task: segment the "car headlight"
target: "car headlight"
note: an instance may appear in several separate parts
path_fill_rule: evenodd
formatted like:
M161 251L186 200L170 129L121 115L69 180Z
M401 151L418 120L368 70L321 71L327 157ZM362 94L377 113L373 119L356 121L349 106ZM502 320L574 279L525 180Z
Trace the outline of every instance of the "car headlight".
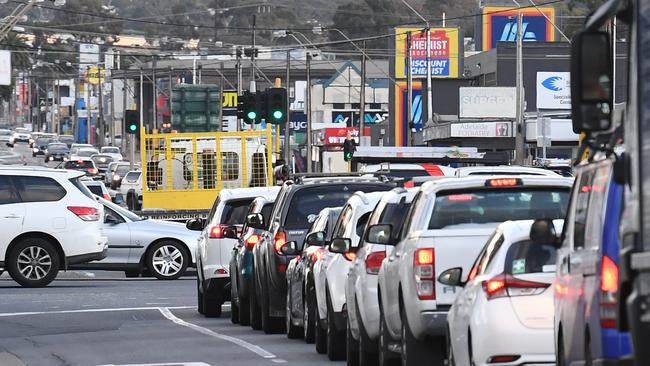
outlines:
M120 176L116 175L113 175L112 179L115 181L116 181L120 180Z
M37 148L33 148L33 152L35 153L39 152L39 149Z

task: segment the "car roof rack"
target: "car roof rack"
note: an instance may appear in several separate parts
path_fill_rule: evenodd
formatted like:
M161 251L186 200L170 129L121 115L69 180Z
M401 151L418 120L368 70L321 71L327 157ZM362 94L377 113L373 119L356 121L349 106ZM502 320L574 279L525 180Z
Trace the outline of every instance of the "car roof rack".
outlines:
M392 177L387 176L385 171L377 171L379 172L358 173L360 172L344 173L301 173L293 174L290 180L297 184L301 184L309 182L320 182L348 180L361 181L373 181L390 182L398 180Z

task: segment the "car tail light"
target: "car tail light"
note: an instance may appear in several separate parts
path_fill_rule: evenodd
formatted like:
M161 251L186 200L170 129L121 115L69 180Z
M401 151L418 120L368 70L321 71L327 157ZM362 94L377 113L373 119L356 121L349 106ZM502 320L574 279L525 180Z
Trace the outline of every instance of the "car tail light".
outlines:
M386 256L386 251L380 251L378 252L374 252L367 255L365 260L366 274L372 274L376 275L379 271L382 263Z
M523 181L521 179L517 178L499 178L495 179L490 179L486 181L486 186L491 187L511 187L523 185Z
M274 237L274 248L276 252L276 253L281 254L281 249L286 243L287 242L286 237L286 233L283 231L278 231Z
M103 194L103 198L106 200L111 201L111 198L109 194Z
M551 285L550 284L524 280L520 279L508 274L501 274L489 280L483 281L482 286L489 300L490 300L502 297L512 297L519 296L536 295L542 292Z
M68 206L68 210L72 212L82 220L85 221L99 221L99 212L96 208L90 207Z
M353 261L356 257L356 253L354 252L345 252L347 253L343 254L344 258L349 261Z
M435 253L433 248L420 248L415 251L414 258L414 274L418 297L421 300L436 300L435 289L435 273L434 269L435 257Z
M619 287L618 288L619 270L618 266L609 256L603 256L601 264L601 282L600 317L601 327L606 328L616 328L617 324L617 302L616 300Z
M326 252L324 249L320 248L319 248L311 254L311 261L315 263L322 259L326 254Z
M245 243L247 249L252 250L257 243L259 243L260 239L260 236L255 234L251 234L246 240Z
M499 355L495 356L489 357L487 363L507 363L514 362L521 358L521 356L519 355Z
M287 265L285 264L279 264L278 267L278 272L281 273L286 273Z
M225 237L223 236L225 227L220 225L216 225L216 226L211 227L209 233L209 238L214 239L222 239Z
M93 174L97 174L98 172L99 171L95 168L90 168L86 171L88 171L88 173Z

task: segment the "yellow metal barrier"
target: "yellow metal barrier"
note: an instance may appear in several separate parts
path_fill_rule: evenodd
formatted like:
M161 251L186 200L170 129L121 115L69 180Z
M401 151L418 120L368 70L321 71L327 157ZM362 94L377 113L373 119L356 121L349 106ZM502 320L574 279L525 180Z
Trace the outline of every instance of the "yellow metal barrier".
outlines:
M162 134L145 134L143 128L141 142L141 157L143 176L143 209L184 210L209 210L220 190L226 188L238 188L268 186L273 183L272 168L273 140L270 128L262 131L228 132Z

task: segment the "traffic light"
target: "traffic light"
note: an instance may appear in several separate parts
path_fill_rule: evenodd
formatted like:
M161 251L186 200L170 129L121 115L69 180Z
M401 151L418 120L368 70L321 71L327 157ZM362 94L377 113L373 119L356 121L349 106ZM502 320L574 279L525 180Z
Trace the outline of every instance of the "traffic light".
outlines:
M266 91L258 91L256 94L256 101L255 108L257 112L258 116L259 123L263 120L268 120L267 111L267 104L268 96Z
M126 133L133 134L137 134L139 129L140 123L139 119L139 114L137 110L126 110L125 117L125 127Z
M344 143L344 160L347 162L352 160L354 153L356 150L356 144L354 140L352 139L346 139Z
M238 118L243 119L244 123L251 124L256 124L261 122L261 118L257 110L257 98L256 94L251 93L248 91L244 91L243 95L239 97L238 106Z
M267 91L267 121L272 124L282 124L286 123L287 119L288 110L287 105L287 90L284 88L268 88Z

